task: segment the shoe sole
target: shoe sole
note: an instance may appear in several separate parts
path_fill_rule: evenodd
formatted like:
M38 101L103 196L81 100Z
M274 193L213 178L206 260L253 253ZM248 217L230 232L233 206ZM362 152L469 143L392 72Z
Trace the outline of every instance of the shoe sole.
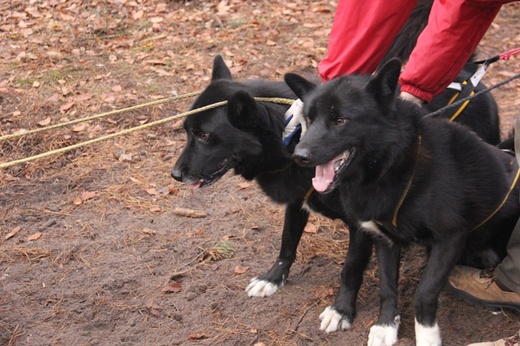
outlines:
M466 291L459 290L448 284L446 287L448 292L455 296L473 304L477 306L486 308L491 309L506 309L511 310L520 315L520 305L513 303L507 303L499 301L491 301L479 299L465 292Z

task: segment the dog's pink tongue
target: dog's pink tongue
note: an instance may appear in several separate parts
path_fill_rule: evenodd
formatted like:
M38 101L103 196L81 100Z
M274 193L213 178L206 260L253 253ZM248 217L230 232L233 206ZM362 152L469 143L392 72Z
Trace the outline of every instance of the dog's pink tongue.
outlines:
M336 160L332 160L324 165L317 166L315 172L315 176L312 180L313 185L316 191L321 192L325 191L333 180L335 174L334 169L334 161Z
M198 189L200 186L202 182L201 180L200 180L192 184L189 185L194 189Z

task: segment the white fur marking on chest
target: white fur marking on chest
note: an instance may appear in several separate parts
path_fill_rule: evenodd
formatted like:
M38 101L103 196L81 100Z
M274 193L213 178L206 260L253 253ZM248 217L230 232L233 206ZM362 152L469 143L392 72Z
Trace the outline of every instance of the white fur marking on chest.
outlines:
M307 201L304 201L303 206L302 204L302 209L303 209L310 213L316 213L320 214L319 213L311 208Z
M376 222L371 220L372 221L362 221L358 224L362 229L362 230L379 238L387 241L392 244L392 240L386 235L384 233L377 224Z

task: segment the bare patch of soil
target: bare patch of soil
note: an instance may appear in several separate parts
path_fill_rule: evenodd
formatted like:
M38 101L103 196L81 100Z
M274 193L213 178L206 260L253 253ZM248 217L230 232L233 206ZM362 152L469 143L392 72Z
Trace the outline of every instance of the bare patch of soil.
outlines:
M248 298L244 291L250 279L268 269L278 254L284 209L268 200L254 185L229 174L213 186L196 191L172 181L168 174L186 139L177 120L98 143L0 170L0 344L13 345L363 345L379 310L376 265L372 262L360 293L357 318L350 331L326 334L319 331L319 314L331 303L337 290L342 262L348 246L348 230L341 224L314 215L303 239L287 285L270 298ZM217 2L151 1L10 1L0 4L0 136L203 89L208 82L214 54L222 53L236 77L281 79L285 72L314 72L317 62L324 56L335 4L327 1L227 1ZM185 111L191 100L167 103L72 126L0 142L0 162L6 162L109 134ZM446 346L508 337L520 328L520 317L506 311L490 311L469 305L443 292L440 303L439 320ZM399 345L414 345L413 295L423 263L423 250L412 246L404 255L400 289L402 320ZM520 5L506 4L480 46L479 57L486 58L515 47L520 41ZM509 132L520 105L518 80L493 91L500 108L504 136ZM484 80L490 86L520 71L519 58L493 63ZM206 213L197 219L175 214L175 207Z

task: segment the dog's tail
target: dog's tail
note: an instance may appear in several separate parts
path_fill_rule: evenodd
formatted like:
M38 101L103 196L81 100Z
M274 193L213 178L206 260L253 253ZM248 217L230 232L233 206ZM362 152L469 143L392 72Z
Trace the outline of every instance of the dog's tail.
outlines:
M399 58L404 63L407 61L416 44L417 39L419 35L423 30L427 24L433 1L434 0L419 0L412 12L409 18L397 35L391 46L379 66L379 67L383 66L387 61L393 58Z
M407 62L416 44L418 37L425 27L426 27L433 2L433 0L419 0L417 4L414 8L409 18L397 35L392 44L380 64L378 69L391 59L394 58L399 58L403 64ZM469 59L468 63L474 62L476 59L476 53L474 52ZM470 70L468 66L466 67L471 74L475 72L478 65L474 64L473 65L474 70Z

